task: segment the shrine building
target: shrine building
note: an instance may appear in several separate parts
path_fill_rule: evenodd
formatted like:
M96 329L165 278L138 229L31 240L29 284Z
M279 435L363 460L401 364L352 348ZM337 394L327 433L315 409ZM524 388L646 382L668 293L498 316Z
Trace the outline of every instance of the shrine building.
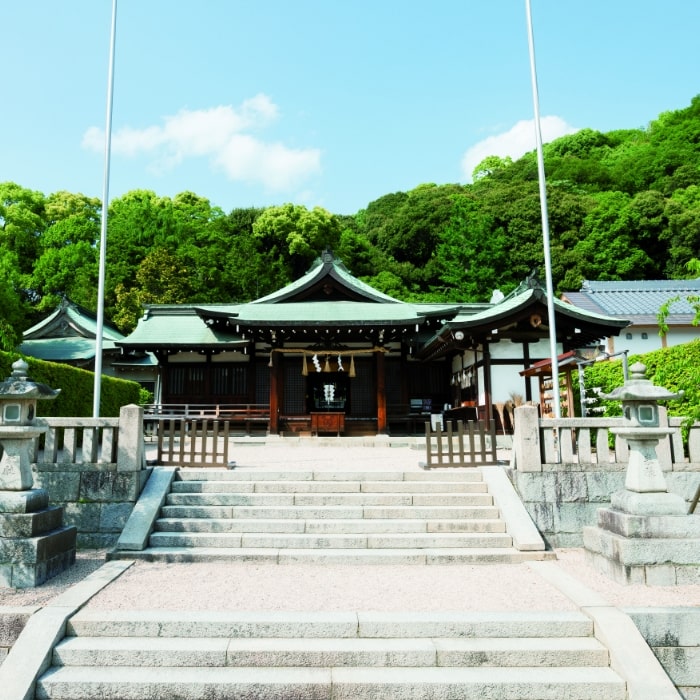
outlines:
M246 411L266 433L329 433L356 435L422 432L425 416L448 411L452 417L497 419L505 431L507 420L494 408L518 397L525 401L540 399L534 378L519 373L550 356L547 293L533 277L500 301L480 304L406 303L382 293L353 276L328 250L302 278L264 297L242 304L149 305L133 333L116 343L126 355L150 352L157 358L160 377L154 402L165 407L204 405ZM554 303L558 353L597 347L603 338L618 334L629 322L594 313L555 299Z

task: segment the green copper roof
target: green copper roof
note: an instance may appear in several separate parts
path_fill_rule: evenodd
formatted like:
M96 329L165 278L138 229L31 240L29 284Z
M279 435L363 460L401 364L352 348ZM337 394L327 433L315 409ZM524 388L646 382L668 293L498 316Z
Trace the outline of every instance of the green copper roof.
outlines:
M535 301L546 304L546 296L543 289L538 288L529 288L516 295L510 295L489 308L473 314L460 314L450 322L450 327L474 327L483 324L488 324L512 314L519 309L529 306ZM628 323L627 321L582 309L555 298L554 305L557 311L571 317L581 319L582 321L597 322L619 328L625 327Z
M165 305L150 307L139 321L135 330L129 335L125 344L129 347L141 348L157 347L202 348L219 346L225 343L230 345L240 341L240 336L230 333L225 333L214 330L203 321L192 305L184 306Z
M19 347L19 352L25 355L46 361L67 362L93 359L95 355L95 339L76 337L68 337L66 338L49 338L24 341ZM103 351L113 351L117 349L113 340L103 340Z
M326 251L321 258L317 259L305 275L275 292L251 302L255 304L278 304L285 302L300 301L308 291L322 285L325 279L329 284L337 286L347 297L378 303L401 303L400 301L377 290L357 278L350 273L340 260L335 259L330 251Z
M28 340L36 340L44 338L61 338L74 337L96 338L98 329L96 316L86 309L68 300L64 300L54 312L38 323L23 332L23 339ZM104 322L102 330L102 335L104 340L119 340L125 337L108 322Z
M232 324L249 325L334 325L391 324L409 324L422 323L426 316L443 314L446 318L454 315L459 308L452 305L416 305L398 302L392 303L381 303L343 301L292 302L280 304L266 304L254 303L224 307L196 307L201 316L228 317Z

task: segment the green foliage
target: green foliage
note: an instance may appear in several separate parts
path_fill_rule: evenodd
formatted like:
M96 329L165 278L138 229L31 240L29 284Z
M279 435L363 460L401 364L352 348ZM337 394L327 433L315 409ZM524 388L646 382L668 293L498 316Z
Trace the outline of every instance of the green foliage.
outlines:
M29 366L28 375L32 380L45 384L53 389L60 389L61 393L54 400L39 400L37 406L38 416L84 417L93 415L94 374L85 370L55 363L47 362L30 357L23 357ZM141 387L135 382L109 377L103 375L100 394L100 416L105 417L115 417L119 415L120 408L125 405L138 404ZM12 365L20 356L16 353L0 352L0 376L3 380L11 375Z
M684 392L684 398L666 402L669 415L689 418L696 421L700 419L700 338L689 343L654 351L641 356L630 356L628 360L630 366L639 360L647 367L646 378L673 393ZM588 393L595 387L602 387L602 393L608 393L623 384L622 360L593 363L585 368L585 385ZM621 416L621 403L604 400L600 404L606 407L605 416Z
M301 205L286 204L281 206L267 208L253 223L253 234L272 265L276 265L282 274L286 274L288 282L300 276L307 270L315 258L326 248L334 248L339 241L341 232L338 217L317 206L312 211Z
M131 331L144 303L194 303L245 302L265 295L302 275L325 248L330 246L353 273L403 301L487 301L496 287L507 294L533 270L544 267L541 209L536 155L533 151L516 160L489 154L475 169L472 185L424 183L408 191L385 194L352 216L337 216L323 209L287 204L266 208L236 208L227 214L203 197L187 190L170 198L145 190L134 190L110 202L107 240L105 315L126 332ZM685 109L662 113L645 128L601 132L586 128L544 146L553 281L556 291L579 289L583 280L686 278L688 262L700 259L700 94ZM12 349L27 328L65 297L91 310L96 309L101 205L97 199L62 191L46 196L11 182L0 183L0 269L5 283L0 291L0 348Z
M508 167L513 164L512 158L509 155L504 158L492 155L483 159L472 171L472 179L476 181L488 175L492 175Z

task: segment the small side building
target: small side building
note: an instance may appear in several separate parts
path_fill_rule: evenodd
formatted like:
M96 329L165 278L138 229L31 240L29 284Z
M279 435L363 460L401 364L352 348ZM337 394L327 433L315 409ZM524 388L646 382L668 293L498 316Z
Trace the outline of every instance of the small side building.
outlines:
M95 370L96 342L98 330L96 315L85 308L65 298L57 309L40 322L23 332L23 339L18 349L23 355L47 361L73 366L91 371ZM127 358L116 343L124 339L124 335L108 321L104 321L102 331L102 374L137 382L152 393L156 392L157 366L155 358L147 353L133 353Z
M580 290L563 294L562 299L582 309L611 317L629 320L630 324L618 337L610 336L605 339L603 350L611 355L616 353L643 354L663 348L690 342L700 336L700 328L694 325L695 310L687 298L700 297L700 279L684 280L608 281L584 281ZM658 317L660 309L672 299L677 299L670 306L670 312L666 320L668 333L660 336Z

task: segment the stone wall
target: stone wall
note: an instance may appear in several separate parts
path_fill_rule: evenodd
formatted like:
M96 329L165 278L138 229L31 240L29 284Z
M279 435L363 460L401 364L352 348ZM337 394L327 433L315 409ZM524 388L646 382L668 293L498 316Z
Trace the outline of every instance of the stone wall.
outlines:
M529 513L547 543L552 547L583 547L582 529L586 526L596 526L597 510L603 507L609 507L611 494L623 489L626 464L612 464L603 470L596 465L570 464L546 465L542 472L523 472L516 469L508 469L509 476ZM665 473L669 490L682 496L687 502L691 501L698 484L699 471L687 470L675 470Z
M53 464L49 463L33 464L35 487L48 490L51 505L62 505L64 510L63 524L77 527L77 548L82 549L111 547L115 544L138 498L150 472L146 469L132 472L120 472L116 463Z
M700 700L700 610L693 608L679 607L651 609L641 608L625 609L624 612L629 615L669 676L679 690L685 700Z
M548 420L539 418L536 406L522 406L515 409L515 431L513 439L513 455L508 473L527 510L550 547L579 547L583 545L582 529L597 524L597 509L610 506L611 493L623 490L627 465L626 443L619 443L609 450L609 429L621 419L568 419ZM691 433L689 458L684 457L679 431L658 448L659 459L670 491L681 496L690 504L700 481L700 452L697 441L700 430L694 429ZM560 462L554 460L553 426L558 430Z
M111 547L115 544L150 474L144 463L143 438L143 410L136 406L125 406L121 411L119 419L75 419L59 418L43 419L49 430L44 448L38 451L33 465L34 487L48 490L51 505L64 506L64 525L74 525L77 529L77 546L82 549Z
M0 664L4 660L8 653L31 616L40 609L40 606L24 606L20 607L4 606L0 608Z

